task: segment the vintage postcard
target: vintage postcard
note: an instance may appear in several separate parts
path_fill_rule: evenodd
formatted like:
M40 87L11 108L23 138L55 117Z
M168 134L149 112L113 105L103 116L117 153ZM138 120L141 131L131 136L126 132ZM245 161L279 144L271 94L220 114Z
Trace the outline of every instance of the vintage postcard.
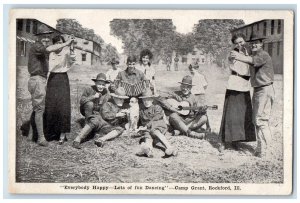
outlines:
M199 10L53 9L11 9L9 23L9 193L20 194L164 194L199 195L289 195L293 192L292 182L293 144L294 12L287 10Z

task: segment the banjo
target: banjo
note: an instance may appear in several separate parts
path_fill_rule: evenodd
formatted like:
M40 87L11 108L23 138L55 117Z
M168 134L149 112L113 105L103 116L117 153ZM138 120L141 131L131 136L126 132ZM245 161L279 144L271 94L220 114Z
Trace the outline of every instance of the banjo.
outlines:
M188 101L184 101L178 102L177 100L173 99L168 99L166 100L173 108L177 109L178 113L185 116L189 114L192 110L200 111L213 110L217 110L218 108L218 106L216 105L209 106L191 107L189 102Z

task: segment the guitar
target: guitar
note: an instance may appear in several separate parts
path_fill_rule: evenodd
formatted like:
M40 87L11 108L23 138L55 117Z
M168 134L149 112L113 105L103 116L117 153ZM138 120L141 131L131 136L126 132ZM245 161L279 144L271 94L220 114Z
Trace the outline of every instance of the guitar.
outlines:
M209 110L217 110L218 108L218 106L216 105L209 106L191 107L189 102L188 101L184 101L178 102L177 100L173 99L167 99L167 101L173 108L177 109L178 113L185 116L189 114L192 110L194 110L198 112Z

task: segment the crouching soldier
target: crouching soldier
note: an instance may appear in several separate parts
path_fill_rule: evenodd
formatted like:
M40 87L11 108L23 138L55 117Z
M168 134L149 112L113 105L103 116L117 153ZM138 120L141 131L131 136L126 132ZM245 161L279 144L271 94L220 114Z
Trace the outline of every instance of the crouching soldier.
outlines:
M99 73L96 78L97 79L92 79L95 83L95 85L85 88L80 100L80 111L83 116L85 116L86 120L93 114L100 111L100 106L104 104L110 97L110 96L107 89L106 88L106 84L110 83L106 80L106 75L103 73Z
M162 108L158 105L154 105L153 102L155 95L152 95L152 91L148 88L142 95L140 98L142 99L144 106L140 111L140 124L143 126L138 129L144 136L140 141L141 150L136 155L143 155L149 157L153 157L152 152L153 144L153 140L160 142L164 145L165 149L165 155L168 156L177 155L177 149L173 148L167 139L166 140L165 134L167 131L167 126L164 120L164 112Z
M102 136L94 142L99 147L103 147L105 141L114 139L123 133L125 124L126 124L127 120L126 116L126 112L121 112L125 109L123 107L124 101L127 97L124 88L120 87L114 92L116 93L111 93L111 99L104 103L100 111L100 114L93 114L88 118L87 123L75 139L73 143L74 148L81 149L80 144L88 135L92 131L96 132L96 137Z
M180 83L180 91L177 91L171 94L170 98L175 99L178 103L177 107L174 106L173 106L166 100L159 97L158 101L166 111L166 113L169 117L169 121L170 125L174 131L174 135L182 134L192 138L203 139L205 138L205 132L203 132L202 127L205 123L208 131L209 129L208 120L206 112L201 113L199 110L201 109L201 106L194 95L191 93L192 83L192 76L185 76ZM183 102L186 101L189 103L191 109L188 115L183 115L178 108L177 108L180 104L180 102Z

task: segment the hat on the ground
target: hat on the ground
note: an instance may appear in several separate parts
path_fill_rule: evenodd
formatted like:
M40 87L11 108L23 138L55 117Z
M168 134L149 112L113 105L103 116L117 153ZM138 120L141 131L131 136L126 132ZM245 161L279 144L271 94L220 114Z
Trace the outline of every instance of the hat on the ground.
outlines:
M103 81L107 83L108 83L110 82L106 80L106 75L103 73L99 73L96 78L97 79L92 79L94 82L99 81Z
M112 65L113 64L119 64L119 61L114 58L112 58L110 62L108 63Z
M254 34L256 33L252 33L249 40L245 41L248 42L252 42L258 40L263 40L267 38L259 35Z
M195 86L192 84L192 77L188 75L186 76L184 76L182 80L182 82L179 82L177 83L189 85L191 86Z
M153 95L151 89L149 88L147 88L142 94L139 98L143 99L144 98L151 98L158 97L158 95Z
M126 96L126 93L124 88L122 87L118 87L115 91L115 92L110 94L111 96L123 99L126 99L130 97Z

